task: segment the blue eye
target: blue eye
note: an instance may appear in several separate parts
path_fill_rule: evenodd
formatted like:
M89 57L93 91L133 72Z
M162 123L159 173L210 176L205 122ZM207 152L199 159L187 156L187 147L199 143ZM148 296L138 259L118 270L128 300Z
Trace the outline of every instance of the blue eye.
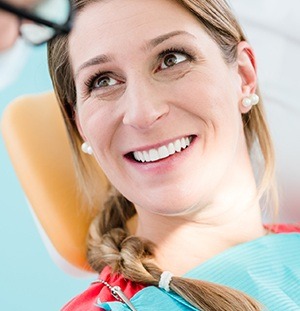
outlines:
M183 54L183 53L176 52L172 52L164 56L164 57L162 60L161 69L166 69L171 67L175 65L185 61L188 60L188 56Z

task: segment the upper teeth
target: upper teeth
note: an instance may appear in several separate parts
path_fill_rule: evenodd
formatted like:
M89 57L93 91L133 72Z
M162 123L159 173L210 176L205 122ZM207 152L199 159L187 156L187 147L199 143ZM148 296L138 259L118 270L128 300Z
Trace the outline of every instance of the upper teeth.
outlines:
M175 153L176 152L181 152L181 151L189 146L191 142L191 137L186 137L184 138L178 139L173 142L169 143L168 145L164 145L156 149L152 149L143 151L139 151L133 152L133 157L134 155L135 160L143 162L151 162L159 160L167 157Z

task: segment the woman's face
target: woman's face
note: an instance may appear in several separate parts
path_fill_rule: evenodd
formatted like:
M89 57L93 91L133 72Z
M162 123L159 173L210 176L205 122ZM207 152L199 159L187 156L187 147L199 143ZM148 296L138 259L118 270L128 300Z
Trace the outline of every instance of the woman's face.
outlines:
M235 174L237 163L243 163L243 158L248 158L245 144L239 104L245 89L238 64L227 65L224 61L217 45L203 29L197 19L174 0L110 0L96 2L86 7L78 16L69 43L70 53L77 93L77 123L85 141L89 142L93 149L94 155L109 179L122 194L138 206L155 213L170 214L181 212L198 203L208 204L220 189L227 187L231 176Z

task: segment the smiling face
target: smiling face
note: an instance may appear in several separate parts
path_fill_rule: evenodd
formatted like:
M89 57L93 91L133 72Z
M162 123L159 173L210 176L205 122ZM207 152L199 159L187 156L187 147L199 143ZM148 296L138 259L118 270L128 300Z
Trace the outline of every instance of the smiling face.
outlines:
M87 6L78 16L69 42L70 56L77 93L76 117L78 126L84 140L89 142L101 167L114 186L127 198L138 206L156 213L171 214L181 212L197 204L210 204L218 194L238 180L238 176L245 166L250 165L244 137L240 109L240 102L244 94L250 91L250 87L244 85L247 79L242 76L240 67L236 64L227 65L218 46L205 31L195 17L175 1L169 0L110 0L97 2ZM245 56L240 63L248 63Z

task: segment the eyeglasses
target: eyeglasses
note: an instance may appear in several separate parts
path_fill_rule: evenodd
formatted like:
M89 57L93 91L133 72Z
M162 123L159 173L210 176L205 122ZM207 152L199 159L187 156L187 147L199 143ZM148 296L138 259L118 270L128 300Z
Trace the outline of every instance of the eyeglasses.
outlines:
M50 40L60 34L67 34L71 30L73 17L70 0L42 0L28 1L34 4L29 7L18 7L5 1L0 1L0 11L1 9L16 15L20 18L20 34L25 40L34 45L40 45Z

